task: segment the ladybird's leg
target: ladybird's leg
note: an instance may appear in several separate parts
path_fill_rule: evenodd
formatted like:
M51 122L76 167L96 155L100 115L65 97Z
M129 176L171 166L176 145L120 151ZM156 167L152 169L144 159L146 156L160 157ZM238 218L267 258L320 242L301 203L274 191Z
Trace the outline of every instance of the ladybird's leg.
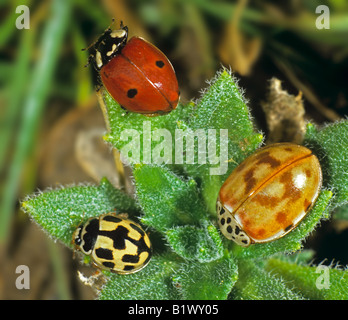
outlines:
M91 64L91 62L94 57L95 56L91 54L91 56L90 54L87 60L87 62L84 67L86 68L87 67ZM86 48L80 50L83 50L81 51L88 49Z
M99 72L96 72L95 76L96 82L95 88L96 92L99 92L103 86L103 85Z
M96 284L100 283L102 285L104 281L102 272L98 269L90 276L86 276L79 271L79 270L77 271L78 277L83 284L96 288L97 285L98 287L100 286Z

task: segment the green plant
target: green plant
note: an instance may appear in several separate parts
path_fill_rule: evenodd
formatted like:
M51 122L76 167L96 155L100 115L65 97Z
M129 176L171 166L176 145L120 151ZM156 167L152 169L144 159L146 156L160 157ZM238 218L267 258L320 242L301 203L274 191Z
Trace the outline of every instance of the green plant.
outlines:
M99 299L341 299L347 299L348 280L347 272L339 268L331 269L330 288L319 290L316 285L316 267L308 264L312 254L306 251L290 255L285 255L300 250L305 239L311 234L322 219L329 219L329 212L348 203L348 181L344 177L348 170L348 120L332 124L319 130L312 124L308 124L304 142L318 155L322 165L324 177L323 188L314 207L298 227L289 234L274 242L242 248L226 240L217 229L215 215L215 204L218 192L224 180L239 163L260 146L264 136L255 130L243 96L230 73L225 69L218 73L198 101L179 106L167 116L149 117L138 114L125 112L107 93L103 94L109 131L103 138L125 156L138 162L132 164L136 193L134 198L115 188L104 178L99 185L81 185L46 191L26 198L22 203L22 208L52 237L59 240L71 248L72 233L80 222L109 211L126 212L134 219L139 219L147 229L154 248L154 255L148 266L138 273L127 275L119 275L104 271L106 281L99 291ZM176 154L177 143L176 134L192 134L204 129L208 135L214 133L214 144L208 139L207 150L218 155L226 151L229 156L219 163L212 155L206 162L198 158L198 143L195 144L194 164L180 163L180 155ZM211 175L211 168L217 168L227 162L227 170L221 174ZM154 159L170 159L167 164L154 164ZM224 129L228 130L227 143L223 143Z

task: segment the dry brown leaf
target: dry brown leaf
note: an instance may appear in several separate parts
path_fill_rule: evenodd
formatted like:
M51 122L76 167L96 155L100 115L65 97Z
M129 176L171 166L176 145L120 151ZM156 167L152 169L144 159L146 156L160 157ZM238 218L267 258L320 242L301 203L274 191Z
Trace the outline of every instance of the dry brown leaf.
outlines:
M305 131L305 122L304 118L305 112L302 99L302 94L301 92L296 96L290 94L286 91L282 89L281 82L279 79L273 78L270 81L269 92L267 97L267 101L260 103L265 113L267 125L269 130L267 143L286 142L291 142L300 144L302 142Z

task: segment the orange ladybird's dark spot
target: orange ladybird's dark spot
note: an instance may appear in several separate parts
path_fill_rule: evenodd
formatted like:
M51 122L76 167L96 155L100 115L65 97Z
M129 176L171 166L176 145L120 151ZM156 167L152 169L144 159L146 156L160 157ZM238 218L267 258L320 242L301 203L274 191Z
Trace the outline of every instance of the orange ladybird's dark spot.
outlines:
M284 189L284 194L283 192L282 200L289 198L291 198L292 201L295 201L301 198L302 196L302 191L294 186L293 184L289 184L291 185L286 185Z
M255 232L256 238L260 238L264 237L264 236L266 232L266 230L262 228L260 229L259 229Z
M291 198L292 201L295 201L302 197L302 191L296 187L293 183L292 178L291 172L285 171L280 178L280 181L283 183L284 187L284 192L282 197L282 201L283 200L287 198Z
M254 188L256 184L256 179L252 176L254 176L254 167L246 172L244 176L244 180L246 185L245 189L245 193L247 193L247 194Z
M269 152L266 152L261 155L260 156L258 160L257 158L257 163L255 164L269 164L271 168L273 168L278 166L282 163L280 161L271 156L270 156Z
M276 215L276 221L280 224L284 224L284 221L285 223L287 217L286 214L287 213L282 212L278 212Z
M293 149L289 147L285 148L284 150L289 152L293 152Z
M305 173L308 178L310 178L312 173L311 170L307 169L306 171L305 169Z
M274 196L266 195L264 195L260 193L258 193L253 197L253 201L257 202L260 206L271 208L275 207L278 203L279 202L279 198Z
M292 183L292 175L290 171L286 171L282 173L280 177L280 182L286 184L290 183L288 182Z

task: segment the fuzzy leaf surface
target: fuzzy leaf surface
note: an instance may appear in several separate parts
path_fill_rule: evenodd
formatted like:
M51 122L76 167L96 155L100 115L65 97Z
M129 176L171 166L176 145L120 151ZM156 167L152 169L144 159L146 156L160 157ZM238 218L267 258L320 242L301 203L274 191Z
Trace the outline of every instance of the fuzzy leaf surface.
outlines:
M320 299L327 300L348 300L348 273L347 269L330 267L322 265L316 266L299 265L279 259L270 259L266 265L266 269L272 272L283 279L292 283L295 288L308 298L316 300Z
M201 181L203 197L210 212L215 214L215 204L219 190L223 182L237 165L249 155L254 152L263 140L263 136L254 130L250 114L245 101L241 92L236 83L236 79L225 69L216 76L197 104L188 126L194 131L203 129L208 131L215 132L217 143L213 139L207 142L207 154L211 156L206 164L198 165L187 165L186 169L189 174ZM214 161L214 155L220 158ZM224 139L224 133L226 133L226 139ZM198 154L197 148L194 153Z
M188 225L184 226L180 226L170 229L166 233L168 243L175 252L182 257L188 260L196 260L200 262L209 262L223 257L223 245L218 231L215 226L206 223L199 227Z
M182 264L180 268L176 273L174 278L174 282L180 292L182 299L193 300L225 300L238 278L238 270L235 261L227 255L218 260L207 263L202 263L191 261Z
M72 235L76 227L82 222L86 220L90 217L98 216L103 213L116 212L120 213L125 212L131 217L139 214L139 209L133 199L118 189L112 186L108 180L103 179L99 186L78 186L63 188L42 193L29 197L22 202L22 208L51 236L62 241L66 246L71 246Z
M348 121L344 120L326 126L319 130L310 124L308 125L305 142L317 155L321 164L323 173L323 187L332 191L334 196L330 206L331 210L348 203Z
M290 289L292 286L284 281L275 277L270 273L253 261L247 260L241 260L238 266L239 274L238 280L235 285L229 298L236 300L301 300L304 298L299 294Z
M137 195L138 200L143 210L144 214L142 221L160 231L164 231L177 225L192 224L197 224L200 220L205 218L206 212L202 204L196 182L193 179L185 180L164 167L152 165L137 165L134 171L134 176Z

